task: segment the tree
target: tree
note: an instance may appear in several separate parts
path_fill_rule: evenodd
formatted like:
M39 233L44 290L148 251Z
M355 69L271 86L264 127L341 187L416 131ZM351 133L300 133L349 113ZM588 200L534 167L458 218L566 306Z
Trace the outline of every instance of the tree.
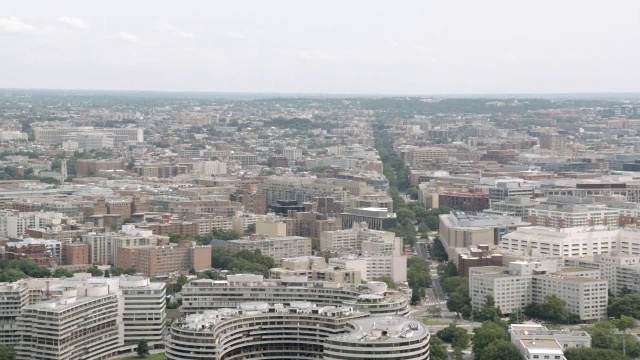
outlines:
M454 292L449 294L449 297L446 303L448 310L461 314L465 318L469 317L472 311L471 304L471 300L469 296L469 291L467 283L462 283Z
M104 277L107 278L111 277L110 271L107 268L104 272Z
M87 272L91 274L92 276L96 277L103 276L104 274L104 272L96 267L92 267L92 268L87 269Z
M522 356L518 348L513 344L506 339L497 339L486 346L480 353L481 354L475 353L479 360L521 360Z
M435 337L431 337L430 342L430 360L447 360L448 356L446 348L442 345L442 342L439 338Z
M495 321L501 319L502 315L499 307L496 308L494 298L490 295L488 295L483 306L480 310L473 310L473 318L480 322L485 321Z
M619 318L624 315L627 316L632 317L636 319L640 319L640 295L634 294L628 294L614 300L611 304L608 309L608 314L610 317Z
M430 228L423 222L421 222L418 226L418 231L422 233L426 233L430 231Z
M15 360L16 358L16 352L14 348L10 346L2 345L0 345L0 360Z
M244 235L250 235L255 234L256 230L256 224L249 224L247 227L247 228L244 233Z
M498 324L494 322L487 321L482 324L482 326L474 330L475 336L473 337L472 346L473 352L478 358L482 354L485 349L491 344L501 340L508 342L509 338L509 334L503 327ZM512 360L511 358L506 360ZM517 359L517 357L512 359Z
M603 349L588 347L582 347L578 348L570 348L564 350L564 355L567 360L628 360L628 358L623 356L622 354L610 349Z
M136 352L138 356L138 357L143 358L147 357L149 354L149 349L148 344L145 340L141 340L138 344L136 348Z
M619 318L621 319L616 319L612 321L615 327L619 330L624 332L625 331L634 327L635 325L635 319L631 317L623 315Z
M316 237L311 237L312 246L312 250L315 251L321 251L321 246L320 239Z
M467 330L463 328L455 326L457 325L453 323L451 323L451 324L443 329L438 331L436 334L436 336L445 342L451 343L453 342L455 337L458 333L462 333L467 334ZM468 334L467 336L467 341L468 339ZM468 343L466 347L464 348L468 347Z
M52 277L59 278L71 278L74 276L72 272L70 270L63 268L58 268L52 273Z
M470 343L470 337L468 333L466 331L462 332L458 331L454 336L452 343L453 348L463 350L469 347Z

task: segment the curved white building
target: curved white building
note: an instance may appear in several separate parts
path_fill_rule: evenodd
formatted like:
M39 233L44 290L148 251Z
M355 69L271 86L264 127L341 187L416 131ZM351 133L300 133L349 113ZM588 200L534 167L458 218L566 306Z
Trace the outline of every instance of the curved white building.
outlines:
M394 359L411 360L428 360L430 352L430 335L426 327L416 320L395 316L390 317L379 317L360 319L349 322L348 327L348 332L344 334L327 338L324 342L323 355L324 360Z
M172 360L203 360L268 359L277 360L300 359L360 359L365 358L429 360L429 334L426 328L416 321L397 316L366 318L370 314L347 307L319 307L307 302L294 302L287 306L276 304L271 306L266 303L246 303L235 309L210 310L203 313L188 315L172 325L166 340L166 356Z
M183 301L181 309L184 313L191 314L209 310L224 308L235 308L246 302L258 301L287 304L298 301L312 301L320 306L349 306L359 310L369 312L372 316L393 315L406 315L409 311L410 294L400 291L388 289L386 284L381 282L370 282L357 288L339 286L338 284L325 282L309 282L306 276L285 276L276 280L265 280L262 275L243 274L227 275L227 281L204 279L194 280L183 287L181 292Z

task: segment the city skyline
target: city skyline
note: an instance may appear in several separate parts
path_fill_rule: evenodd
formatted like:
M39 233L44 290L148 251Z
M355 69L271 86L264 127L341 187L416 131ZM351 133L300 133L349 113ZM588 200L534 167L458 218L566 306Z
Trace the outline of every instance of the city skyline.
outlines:
M254 93L359 94L365 95L398 94L404 95L544 93L621 93L637 91L638 75L627 71L640 60L640 52L631 45L640 29L638 18L618 16L622 8L627 14L640 11L640 3L618 0L603 7L596 1L532 2L513 3L502 1L445 3L408 1L393 7L380 2L324 2L322 6L283 1L269 2L214 3L194 2L188 6L159 2L111 2L109 7L73 1L59 3L36 1L11 3L0 14L0 34L5 44L1 52L0 66L8 70L0 84L4 88L81 89Z

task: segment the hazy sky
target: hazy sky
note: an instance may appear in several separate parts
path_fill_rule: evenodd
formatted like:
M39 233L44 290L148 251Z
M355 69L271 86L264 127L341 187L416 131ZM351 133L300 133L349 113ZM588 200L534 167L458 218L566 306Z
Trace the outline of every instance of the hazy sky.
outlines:
M208 0L108 0L4 0L0 10L0 87L41 88L205 91L240 92L418 94L617 92L640 92L640 0L456 0L377 1L344 0L340 1Z

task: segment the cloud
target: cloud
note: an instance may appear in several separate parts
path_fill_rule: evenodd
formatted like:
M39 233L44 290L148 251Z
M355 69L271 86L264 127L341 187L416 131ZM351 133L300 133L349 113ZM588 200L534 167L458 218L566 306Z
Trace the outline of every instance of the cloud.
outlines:
M0 33L17 34L21 34L34 33L38 32L38 28L32 25L23 22L19 20L16 17L13 16L9 17L0 17Z
M249 34L245 32L226 32L223 34L227 37L235 39L245 39L249 38Z
M115 33L109 34L103 37L108 40L113 40L122 41L130 43L137 43L139 40L139 38L129 33L125 32L119 32Z
M74 17L63 16L63 17L58 18L58 21L74 29L81 30L83 30L89 28L89 25L82 20L78 18Z
M172 25L159 23L156 27L158 31L165 33L167 33L174 37L186 39L187 38L192 38L196 35L195 34L191 32L183 31Z
M299 50L294 53L299 59L307 61L323 61L327 62L334 61L339 59L339 57L333 54L327 52L316 50Z

